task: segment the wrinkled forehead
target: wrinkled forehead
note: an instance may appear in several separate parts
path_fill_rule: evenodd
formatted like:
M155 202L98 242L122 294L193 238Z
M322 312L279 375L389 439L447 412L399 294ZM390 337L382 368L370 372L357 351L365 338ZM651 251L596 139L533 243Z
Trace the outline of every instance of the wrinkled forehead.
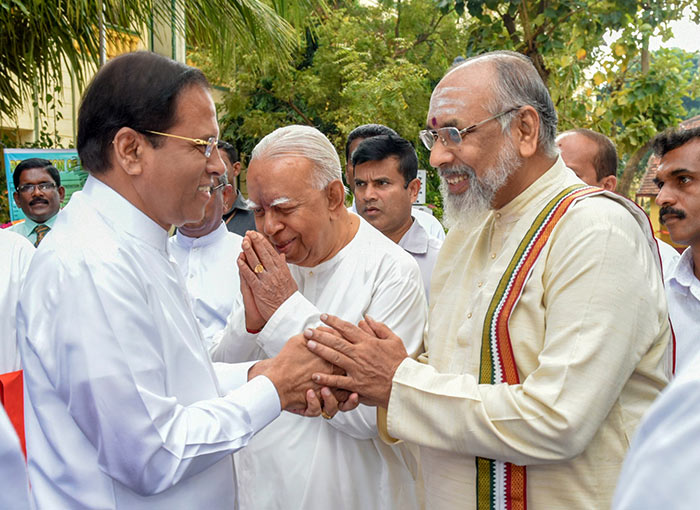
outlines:
M427 121L427 125L432 128L438 127L447 122L452 123L453 119L457 119L468 114L470 109L485 108L488 101L492 98L493 94L489 84L493 78L492 68L485 62L470 62L452 70L446 74L434 90L431 97Z

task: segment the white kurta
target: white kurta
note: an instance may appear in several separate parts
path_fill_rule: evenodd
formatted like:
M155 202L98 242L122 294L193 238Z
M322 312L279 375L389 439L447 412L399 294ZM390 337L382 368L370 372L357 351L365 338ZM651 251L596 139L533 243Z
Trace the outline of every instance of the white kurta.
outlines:
M242 237L229 231L222 221L217 229L206 235L199 238L188 237L179 231L169 239L170 254L175 258L191 298L194 312L203 334L208 349L215 334L224 329L234 306L243 307L240 289L239 273L236 261L241 251Z
M0 508L8 510L25 510L33 508L30 501L29 488L26 471L26 466L17 435L2 406L0 406Z
M16 309L22 283L26 274L35 249L31 243L24 237L16 233L6 230L0 230L0 366L0 374L20 369L20 361L16 338Z
M280 404L275 388L267 378L261 376L234 390L246 378L247 368L221 364L214 372L180 275L167 252L167 233L121 196L94 177L89 177L82 192L75 194L34 256L20 299L18 310L18 335L25 374L28 465L34 498L39 509L153 509L234 508L235 500L232 454L280 413Z
M378 438L375 409L361 406L353 412L339 413L331 420L301 418L287 413L253 439L246 450L236 455L236 469L239 485L239 502L241 509L306 509L333 510L410 509L417 508L413 476L407 467L413 461L402 446L388 446ZM424 325L427 313L422 281L417 264L404 250L360 218L360 227L353 240L332 258L312 268L289 265L300 290L282 304L258 335L240 334L244 329L242 311L232 317L214 359L234 361L274 356L291 336L320 323L319 315L325 311L357 324L366 314L385 323L404 340L408 352L415 355L421 348Z
M617 510L661 509L678 510L697 510L700 499L700 485L698 481L700 470L700 392L700 355L686 362L687 369L679 373L654 403L645 416L631 445L619 477L612 509Z
M665 273L666 281L666 291L669 313L676 340L676 373L683 372L696 356L700 355L700 281L694 274L691 248L687 248L672 270Z
M430 281L439 251L442 245L442 240L430 235L417 219L414 218L412 225L398 243L405 250L412 255L418 264L422 275L426 297L429 298Z

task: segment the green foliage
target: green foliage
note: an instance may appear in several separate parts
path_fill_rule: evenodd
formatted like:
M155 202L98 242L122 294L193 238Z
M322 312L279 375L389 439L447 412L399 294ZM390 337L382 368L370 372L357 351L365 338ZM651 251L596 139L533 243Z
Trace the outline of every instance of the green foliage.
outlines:
M0 49L0 114L11 118L30 98L45 96L56 82L60 84L64 67L73 71L79 84L92 74L91 68L99 62L100 37L98 28L101 14L107 26L122 28L106 31L108 41L119 43L121 29L133 31L146 41L153 20L173 21L181 28L185 28L189 44L208 48L216 71L226 68L233 53L240 50L256 55L259 50L283 60L295 46L296 35L290 24L277 14L275 9L295 22L308 15L312 9L323 5L322 0L305 0L299 1L275 0L269 4L262 0L200 0L196 2L176 2L186 7L172 10L172 2L157 0L69 0L65 1L25 0L13 0L0 3Z
M431 91L457 55L461 54L467 42L467 34L460 30L458 15L436 10L431 0L413 0L401 2L383 1L374 6L342 1L309 31L283 72L276 72L270 63L257 70L250 55L238 54L230 77L225 83L231 91L225 97L222 116L222 138L235 142L243 153L248 154L261 138L278 127L294 123L313 125L326 133L344 160L345 140L351 129L366 123L380 123L392 127L416 146L422 168L429 169L428 201L439 206L438 177L428 163L428 154L418 139L418 131L424 127Z
M631 183L644 170L640 163L644 155L635 152L647 150L647 142L656 132L677 124L689 114L685 107L699 96L700 78L690 56L679 50L663 50L651 56L647 50L649 38L653 36L671 37L669 22L689 13L696 19L700 16L700 2L693 0L664 1L610 0L603 2L592 0L562 0L558 2L543 0L508 1L490 0L435 0L438 9L466 9L465 20L469 41L466 55L474 55L494 49L510 49L529 56L549 89L560 116L560 130L576 127L588 127L608 135L616 142L622 160L629 163L623 173L618 191L629 195ZM616 40L608 46L603 37L616 33Z

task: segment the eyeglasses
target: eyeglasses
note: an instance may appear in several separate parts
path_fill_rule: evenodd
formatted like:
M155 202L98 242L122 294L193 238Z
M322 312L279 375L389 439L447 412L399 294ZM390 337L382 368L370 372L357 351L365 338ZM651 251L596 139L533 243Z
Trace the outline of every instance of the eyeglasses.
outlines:
M24 194L30 194L34 192L37 188L41 191L50 191L56 189L57 187L56 183L46 182L36 184L25 184L17 188L17 192Z
M475 131L479 127L484 124L519 109L517 106L512 108L474 124L460 130L455 127L445 127L435 130L421 130L418 135L425 147L430 151L433 147L435 143L439 138L444 146L454 146L460 144L464 136Z
M209 158L216 147L217 147L218 139L217 137L211 137L206 140L192 138L166 133L149 130L142 130L145 132L157 135L175 138L184 140L192 142L195 146L201 146L205 147L204 153L205 157Z

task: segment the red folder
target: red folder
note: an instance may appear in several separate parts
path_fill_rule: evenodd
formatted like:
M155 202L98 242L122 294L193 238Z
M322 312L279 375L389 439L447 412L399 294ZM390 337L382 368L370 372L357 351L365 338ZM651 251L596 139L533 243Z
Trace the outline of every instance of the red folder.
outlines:
M0 374L0 402L3 406L19 438L23 453L26 458L26 452L24 422L23 387L23 376L22 369L18 371Z

